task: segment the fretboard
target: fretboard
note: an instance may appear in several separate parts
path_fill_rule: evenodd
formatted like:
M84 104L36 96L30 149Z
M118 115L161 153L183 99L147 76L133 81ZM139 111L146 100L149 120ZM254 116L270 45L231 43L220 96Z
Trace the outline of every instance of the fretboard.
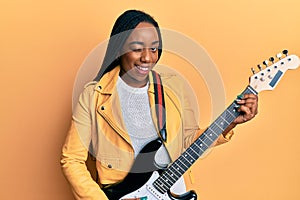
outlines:
M234 100L221 115L209 126L193 144L184 151L182 155L175 160L153 183L153 185L156 189L162 193L166 193L182 175L192 166L195 162L218 138L224 131L240 114L238 110L239 105ZM247 94L251 93L256 95L258 93L249 85L241 94Z

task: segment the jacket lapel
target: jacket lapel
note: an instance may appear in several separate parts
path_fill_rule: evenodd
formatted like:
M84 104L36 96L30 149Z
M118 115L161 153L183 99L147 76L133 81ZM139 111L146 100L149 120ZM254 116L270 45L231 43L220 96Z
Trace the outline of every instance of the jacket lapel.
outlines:
M130 144L131 144L129 135L127 134L125 130L126 130L123 119L122 114L120 107L120 104L118 94L116 90L116 85L120 69L119 67L115 67L117 68L109 72L102 77L100 81L97 85L96 89L99 93L99 97L98 97L96 105L97 105L97 111L114 130L118 134L125 140Z

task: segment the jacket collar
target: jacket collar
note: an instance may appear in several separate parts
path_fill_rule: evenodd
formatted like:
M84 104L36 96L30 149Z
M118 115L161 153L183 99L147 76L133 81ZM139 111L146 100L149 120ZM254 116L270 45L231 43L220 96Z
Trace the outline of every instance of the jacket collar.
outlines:
M119 65L112 70L108 72L105 74L104 75L97 84L96 87L96 91L100 92L102 94L112 94L114 90L115 89L119 74L120 70L120 69Z

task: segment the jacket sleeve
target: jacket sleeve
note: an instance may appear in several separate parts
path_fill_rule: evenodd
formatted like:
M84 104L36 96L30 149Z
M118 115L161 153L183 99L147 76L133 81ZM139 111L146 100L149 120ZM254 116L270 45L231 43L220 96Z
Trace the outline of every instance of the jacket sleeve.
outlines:
M98 184L94 181L91 175L86 166L86 162L88 155L88 151L91 135L91 125L90 104L93 103L93 86L91 86L86 88L80 96L79 101L74 111L71 126L62 149L61 164L63 172L70 185L75 198L82 200L103 200L108 199L100 188Z

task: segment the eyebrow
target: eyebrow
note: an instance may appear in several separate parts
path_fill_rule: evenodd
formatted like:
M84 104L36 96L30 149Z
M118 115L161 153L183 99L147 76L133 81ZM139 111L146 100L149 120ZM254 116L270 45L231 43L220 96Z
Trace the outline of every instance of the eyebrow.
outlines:
M140 45L144 45L144 42L136 41L132 41L134 42L130 42L129 45L136 44ZM155 41L151 43L153 44L152 45L159 43L159 41Z

